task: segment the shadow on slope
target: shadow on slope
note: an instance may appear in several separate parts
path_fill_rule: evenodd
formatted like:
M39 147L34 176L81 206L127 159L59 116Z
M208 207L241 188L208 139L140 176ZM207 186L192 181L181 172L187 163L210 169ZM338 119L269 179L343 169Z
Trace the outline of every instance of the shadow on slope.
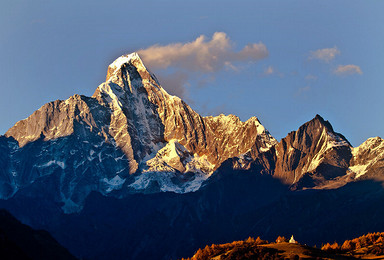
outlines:
M77 259L58 243L55 240L48 232L41 230L33 230L32 228L21 223L5 210L0 210L0 259L56 259L60 260L69 259Z
M273 241L280 234L288 237L293 234L299 242L313 245L335 240L340 242L368 232L384 230L384 190L380 182L369 181L355 182L334 190L317 190L291 191L271 176L243 171L221 172L219 179L214 178L197 192L184 194L167 193L147 194L131 194L122 199L106 197L94 191L87 199L82 212L68 215L62 214L59 205L43 196L33 199L26 194L19 194L7 201L1 201L0 206L4 206L24 222L36 228L48 230L57 240L77 256L92 259L173 259L191 255L199 248L209 244L243 239L249 236L259 235Z
M254 211L249 214L244 214L241 219L245 223L249 223L249 227L245 227L244 232L248 231L248 235L262 234L267 239L273 239L278 234L289 236L293 234L298 241L313 245L318 245L330 241L336 241L340 242L370 232L384 231L384 191L382 183L371 180L350 183L338 189L330 190L307 190L292 192L283 197L279 202Z
M14 214L33 226L46 229L74 254L78 256L93 259L164 259L175 258L193 254L194 250L208 243L220 243L245 237L242 228L246 223L241 222L239 216L253 212L260 208L279 200L281 196L289 189L271 176L263 176L246 172L231 172L223 175L219 181L213 181L197 192L184 194L167 193L147 194L132 194L122 199L103 196L95 191L87 198L84 209L79 213L67 215L61 213L59 205L52 201L47 200L45 196L33 199L26 194L19 194L7 201L1 201L0 205L4 205Z

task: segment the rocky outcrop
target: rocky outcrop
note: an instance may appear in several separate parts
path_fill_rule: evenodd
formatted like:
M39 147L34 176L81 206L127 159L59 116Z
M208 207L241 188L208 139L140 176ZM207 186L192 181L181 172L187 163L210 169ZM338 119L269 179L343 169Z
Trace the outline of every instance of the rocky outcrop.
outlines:
M22 147L29 143L37 140L42 137L46 140L52 140L74 134L81 134L83 135L87 132L94 132L96 131L101 134L106 135L106 131L103 128L110 116L111 112L101 106L91 98L79 95L75 95L64 101L58 100L44 105L27 118L18 122L6 132L5 137L12 137L18 141L20 147Z
M335 132L329 122L324 120L321 116L317 115L314 119L301 126L298 130L290 133L284 138L280 142L276 147L276 165L273 175L289 185L297 184L303 187L311 187L318 186L329 180L345 175L348 168L351 157L350 144L342 135Z
M378 136L374 138L370 138L358 147L352 149L352 154L353 156L350 163L349 170L354 174L356 179L362 180L371 179L383 181L384 179L384 140Z

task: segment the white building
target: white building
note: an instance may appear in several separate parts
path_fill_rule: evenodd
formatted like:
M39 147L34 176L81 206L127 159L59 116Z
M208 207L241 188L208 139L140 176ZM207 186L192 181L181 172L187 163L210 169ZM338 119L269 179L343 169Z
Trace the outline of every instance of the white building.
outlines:
M289 243L296 243L298 242L294 239L293 235L292 235L289 241Z

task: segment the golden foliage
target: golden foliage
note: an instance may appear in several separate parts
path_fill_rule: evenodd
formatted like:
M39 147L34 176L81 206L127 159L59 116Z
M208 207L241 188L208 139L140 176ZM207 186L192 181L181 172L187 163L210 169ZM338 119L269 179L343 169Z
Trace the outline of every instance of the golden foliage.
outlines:
M380 232L375 232L377 233L369 233L367 234L351 240L347 240L342 244L341 249L343 252L351 252L355 250L357 250L361 248L367 248L367 253L369 253L377 255L383 255L384 253L384 232L378 233Z
M279 243L288 242L289 240L283 236L278 236L276 240L276 243Z
M247 239L224 244L213 244L202 249L198 249L192 258L182 259L183 260L201 260L210 259L219 256L223 260L248 259L280 259L277 252L257 245L268 244L269 242L261 239L260 237L254 238L249 236ZM384 232L380 233L369 233L360 237L345 241L340 246L337 242L324 244L321 249L333 253L340 253L353 255L354 251L363 248L369 254L384 255ZM288 240L283 236L279 236L276 240L277 243L288 242ZM298 257L293 255L291 259L295 259Z
M351 242L353 241L347 240L342 244L341 249L341 250L346 251L350 251L355 249L354 246L355 245Z
M322 246L321 250L328 251L336 252L340 251L340 247L337 242L335 242L332 244L328 243Z
M192 258L188 258L186 259L182 258L182 260L200 260L209 259L216 256L226 253L224 257L227 259L243 259L244 256L252 257L259 256L263 258L266 256L268 257L265 259L269 259L268 256L272 256L270 250L258 247L256 246L263 244L267 244L269 242L258 237L256 239L252 237L248 237L246 240L240 241L234 241L230 243L222 244L213 244L210 246L206 245L204 249L198 249L195 254Z

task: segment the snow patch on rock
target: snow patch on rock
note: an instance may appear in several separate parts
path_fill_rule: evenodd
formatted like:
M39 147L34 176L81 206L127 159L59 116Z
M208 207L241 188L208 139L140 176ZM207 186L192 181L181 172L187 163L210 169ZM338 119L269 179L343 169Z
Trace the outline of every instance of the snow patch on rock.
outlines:
M210 174L199 173L195 173L190 176L183 174L175 172L144 172L137 177L133 183L127 186L137 191L142 191L147 190L153 185L159 188L163 192L185 193L197 191L201 186L203 182L209 178Z
M366 164L364 165L359 165L351 166L350 165L349 170L355 173L355 179L357 179L364 175L367 171L367 169L369 165L370 164Z
M365 175L368 171L370 167L376 164L379 160L383 160L384 156L384 140L379 137L375 137L367 139L364 143L359 146L355 148L352 148L352 153L353 159L351 160L355 162L349 169L356 174L354 179L357 179ZM366 157L370 160L360 160Z
M158 151L155 157L147 161L146 164L148 168L143 170L146 172L192 172L196 172L208 174L213 172L214 165L210 163L205 155L201 156L196 154L192 154L182 145L176 140L172 138L167 144L167 145Z
M154 185L159 188L160 191L167 192L184 193L193 192L199 189L203 182L209 178L214 169L214 165L209 162L206 155L200 156L196 154L192 154L189 150L179 143L176 139L171 139L164 147L159 150L153 158L146 161L142 171L135 179L135 181L128 186L138 191L147 189Z
M114 190L118 190L121 189L126 180L126 179L121 178L121 177L117 175L111 179L104 178L102 181L106 184L106 192L109 193Z
M121 56L114 61L114 62L109 65L109 67L114 68L120 68L123 64L128 63L133 59L139 59L139 57L137 53L135 52L130 54Z
M41 167L48 167L55 164L59 166L60 168L65 169L65 163L60 161L54 160L52 160L40 166Z
M312 172L321 164L325 157L324 155L328 149L334 149L338 147L348 147L350 146L348 142L344 139L337 135L328 131L324 128L318 142L317 146L319 146L321 141L323 143L320 150L312 159L306 171L307 172Z

